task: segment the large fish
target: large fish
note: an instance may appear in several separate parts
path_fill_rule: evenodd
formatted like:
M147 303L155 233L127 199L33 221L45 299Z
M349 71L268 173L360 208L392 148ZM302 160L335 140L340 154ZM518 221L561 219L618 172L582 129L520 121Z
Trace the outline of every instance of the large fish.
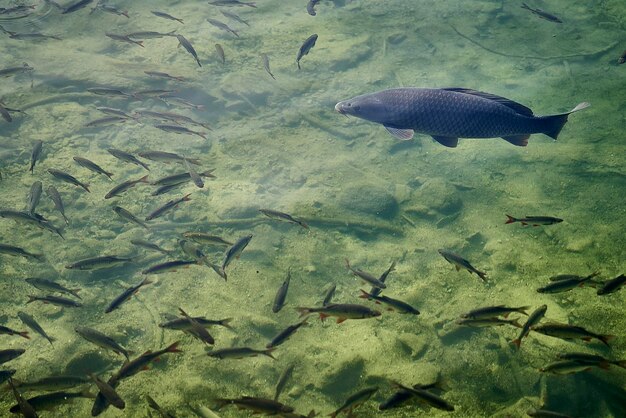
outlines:
M381 124L394 136L403 140L410 140L416 132L432 136L434 140L448 147L456 147L460 138L491 138L500 137L517 146L526 146L531 134L542 133L556 140L571 113L587 108L590 103L582 102L569 112L547 116L534 116L532 110L523 105L499 96L470 89L458 88L433 89L427 88L396 88L359 96L336 104L335 109L341 114L350 115Z

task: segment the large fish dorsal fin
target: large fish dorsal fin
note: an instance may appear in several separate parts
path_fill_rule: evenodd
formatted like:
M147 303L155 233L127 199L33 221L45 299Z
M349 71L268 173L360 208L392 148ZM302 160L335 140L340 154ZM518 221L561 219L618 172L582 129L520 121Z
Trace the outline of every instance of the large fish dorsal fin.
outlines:
M518 113L525 116L533 116L533 113L531 109L521 104L506 98L492 94L474 90L470 89L460 88L443 88L442 90L450 91L473 95L481 97L487 99L495 101L508 107L514 110Z

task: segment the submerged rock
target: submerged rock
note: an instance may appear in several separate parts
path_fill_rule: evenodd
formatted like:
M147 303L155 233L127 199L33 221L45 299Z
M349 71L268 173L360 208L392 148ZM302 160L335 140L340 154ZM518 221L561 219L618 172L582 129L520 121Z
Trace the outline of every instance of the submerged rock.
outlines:
M427 181L416 191L415 198L421 205L445 215L451 215L460 212L462 208L462 201L459 196L457 189L451 184L441 179L435 178Z
M366 215L373 215L382 218L390 219L397 215L399 208L398 202L393 195L381 187L364 184L345 188L338 197L338 204L342 209Z

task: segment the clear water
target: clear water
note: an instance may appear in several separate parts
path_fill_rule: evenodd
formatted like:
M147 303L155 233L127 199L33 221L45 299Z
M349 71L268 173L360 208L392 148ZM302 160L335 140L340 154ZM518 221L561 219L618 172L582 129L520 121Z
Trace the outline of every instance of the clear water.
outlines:
M195 416L190 407L214 407L216 398L272 397L276 380L290 363L296 368L280 399L303 415L312 409L324 415L338 408L351 393L376 384L381 390L355 411L360 416L524 416L529 408L541 406L577 417L625 416L624 371L616 367L565 376L546 375L538 371L562 352L581 351L625 359L624 291L599 298L589 286L556 295L536 293L553 274L586 274L598 270L603 280L624 273L625 185L626 66L616 64L626 44L626 6L622 0L535 1L531 4L561 17L562 25L542 19L512 1L322 0L314 18L306 13L306 1L258 0L258 8L213 6L204 1L121 1L109 3L128 11L128 18L86 8L64 16L48 3L36 1L0 1L0 7L35 4L32 14L21 18L0 15L6 31L55 35L62 40L17 40L1 34L2 69L28 63L34 72L0 79L0 97L6 107L24 110L27 114L13 113L13 122L0 121L0 208L24 209L31 184L37 179L60 190L70 222L64 230L65 240L49 232L0 217L0 241L46 255L46 263L0 254L0 324L25 330L15 313L21 309L31 314L56 341L53 346L35 333L30 341L2 334L0 348L26 348L26 354L1 367L17 369L16 380L33 380L51 375L96 372L107 378L121 366L121 357L82 340L73 330L81 324L108 333L136 355L179 341L183 353L167 355L150 369L122 382L117 389L128 405L123 413L110 407L102 416L148 416L146 393L175 416ZM515 147L501 139L465 140L451 150L422 135L401 144L378 125L337 114L334 103L361 94L399 86L436 87L458 86L491 92L530 106L538 115L563 112L586 100L593 106L572 116L557 141L535 134L526 148ZM298 320L295 306L318 306L331 283L338 285L334 302L374 304L358 298L362 283L345 269L345 260L378 276L396 260L385 294L406 301L422 311L418 317L383 311L381 318L336 322L315 317L269 357L217 361L204 355L203 344L189 335L157 327L165 314L176 314L178 308L213 319L232 318L233 330L211 328L218 349L242 344L260 349L280 330ZM140 281L145 267L184 255L168 257L133 246L130 239L146 239L173 250L184 231L210 232L231 240L253 233L252 242L228 268L227 283L205 265L159 275L119 309L106 315L103 310L124 289ZM531 332L517 352L508 344L519 332L513 327L458 329L454 319L472 308L499 304L536 307L548 304L547 318L616 336L609 349L598 343L568 342ZM154 187L142 183L115 199L103 199L114 185L147 174L143 168L114 159L106 150L112 147L131 152L162 150L200 159L202 169L214 168L216 177L200 190L191 183L166 195L151 197ZM84 126L102 116L97 106L176 112L210 125L212 130L185 124L208 138L160 131L149 118L105 127ZM394 391L389 379L408 385L431 382L439 373L449 388L441 396L456 407L452 414L412 403L381 414L377 405ZM84 307L70 310L26 301L29 295L44 295L22 280L39 275L81 290ZM205 108L198 111L152 98L114 98L90 94L86 89L105 85L130 92L166 88ZM195 47L202 67L171 37L144 40L144 48L107 38L105 32L120 34L144 30L182 33ZM192 198L145 229L121 220L111 208L118 204L142 218L165 202L189 193ZM100 255L136 256L132 264L96 272L67 271L65 264ZM437 253L438 248L452 249L489 274L487 284L465 271L458 272ZM506 214L559 216L563 224L537 227L504 224ZM40 416L89 416L93 401L80 399ZM309 230L263 217L258 208L278 209L310 223ZM273 297L290 267L292 276L286 307L278 314L271 313ZM150 165L149 180L185 171L182 164L145 161ZM49 168L67 171L90 185L91 193L52 178ZM114 173L112 182L75 164L73 156L88 158ZM37 211L60 227L64 222L45 193ZM320 38L297 70L295 58L302 42L315 32ZM33 142L43 140L43 154L32 175L27 171ZM185 83L149 77L143 71L161 71L188 79ZM239 32L240 38L211 26L205 18L221 20ZM153 16L149 10L161 10L184 19L185 25ZM0 399L2 417L15 401L8 390ZM249 416L230 405L218 411L221 417ZM251 23L249 27L222 16L220 9L235 13ZM205 247L210 261L221 262L223 248ZM275 81L263 70L262 52L268 55ZM221 63L213 45L222 44L227 62Z

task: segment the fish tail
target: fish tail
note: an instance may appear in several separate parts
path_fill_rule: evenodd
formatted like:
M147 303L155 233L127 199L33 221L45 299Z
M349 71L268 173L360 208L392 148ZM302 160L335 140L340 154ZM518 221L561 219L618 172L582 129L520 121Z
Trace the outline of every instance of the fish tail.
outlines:
M517 349L519 349L521 345L521 339L519 338L512 340L511 343L516 346Z
M309 308L303 307L297 307L295 308L299 313L301 318L302 317L309 315L311 312Z
M487 281L486 277L487 275L487 273L476 270L476 274L484 281Z
M522 3L522 6L520 6L521 8L529 10L533 10L525 3Z
M619 360L611 363L619 367L626 368L626 360Z
M272 355L272 351L273 351L277 348L275 347L270 347L263 351L263 354L275 360L277 359Z
M608 347L609 345L609 341L613 340L616 337L613 335L600 335L599 334L598 339Z
M30 339L30 336L28 335L28 331L24 331L22 332L18 332L18 335L24 338L29 339Z
M371 295L367 292L362 289L360 289L361 295L360 294L359 298L368 299L372 298L371 297Z
M507 222L506 220L505 224L509 224L513 223L517 221L517 219L507 214L504 215L507 216Z
M226 318L219 321L220 325L224 327L229 329L233 329L233 328L230 324L231 321L232 323L233 318Z
M29 300L26 303L28 304L37 300L38 299L34 296L30 295L28 295Z
M544 128L542 131L544 134L556 140L559 134L567 121L570 114L584 109L591 105L587 102L582 102L574 108L568 112L561 114L543 117L539 119L543 120Z

